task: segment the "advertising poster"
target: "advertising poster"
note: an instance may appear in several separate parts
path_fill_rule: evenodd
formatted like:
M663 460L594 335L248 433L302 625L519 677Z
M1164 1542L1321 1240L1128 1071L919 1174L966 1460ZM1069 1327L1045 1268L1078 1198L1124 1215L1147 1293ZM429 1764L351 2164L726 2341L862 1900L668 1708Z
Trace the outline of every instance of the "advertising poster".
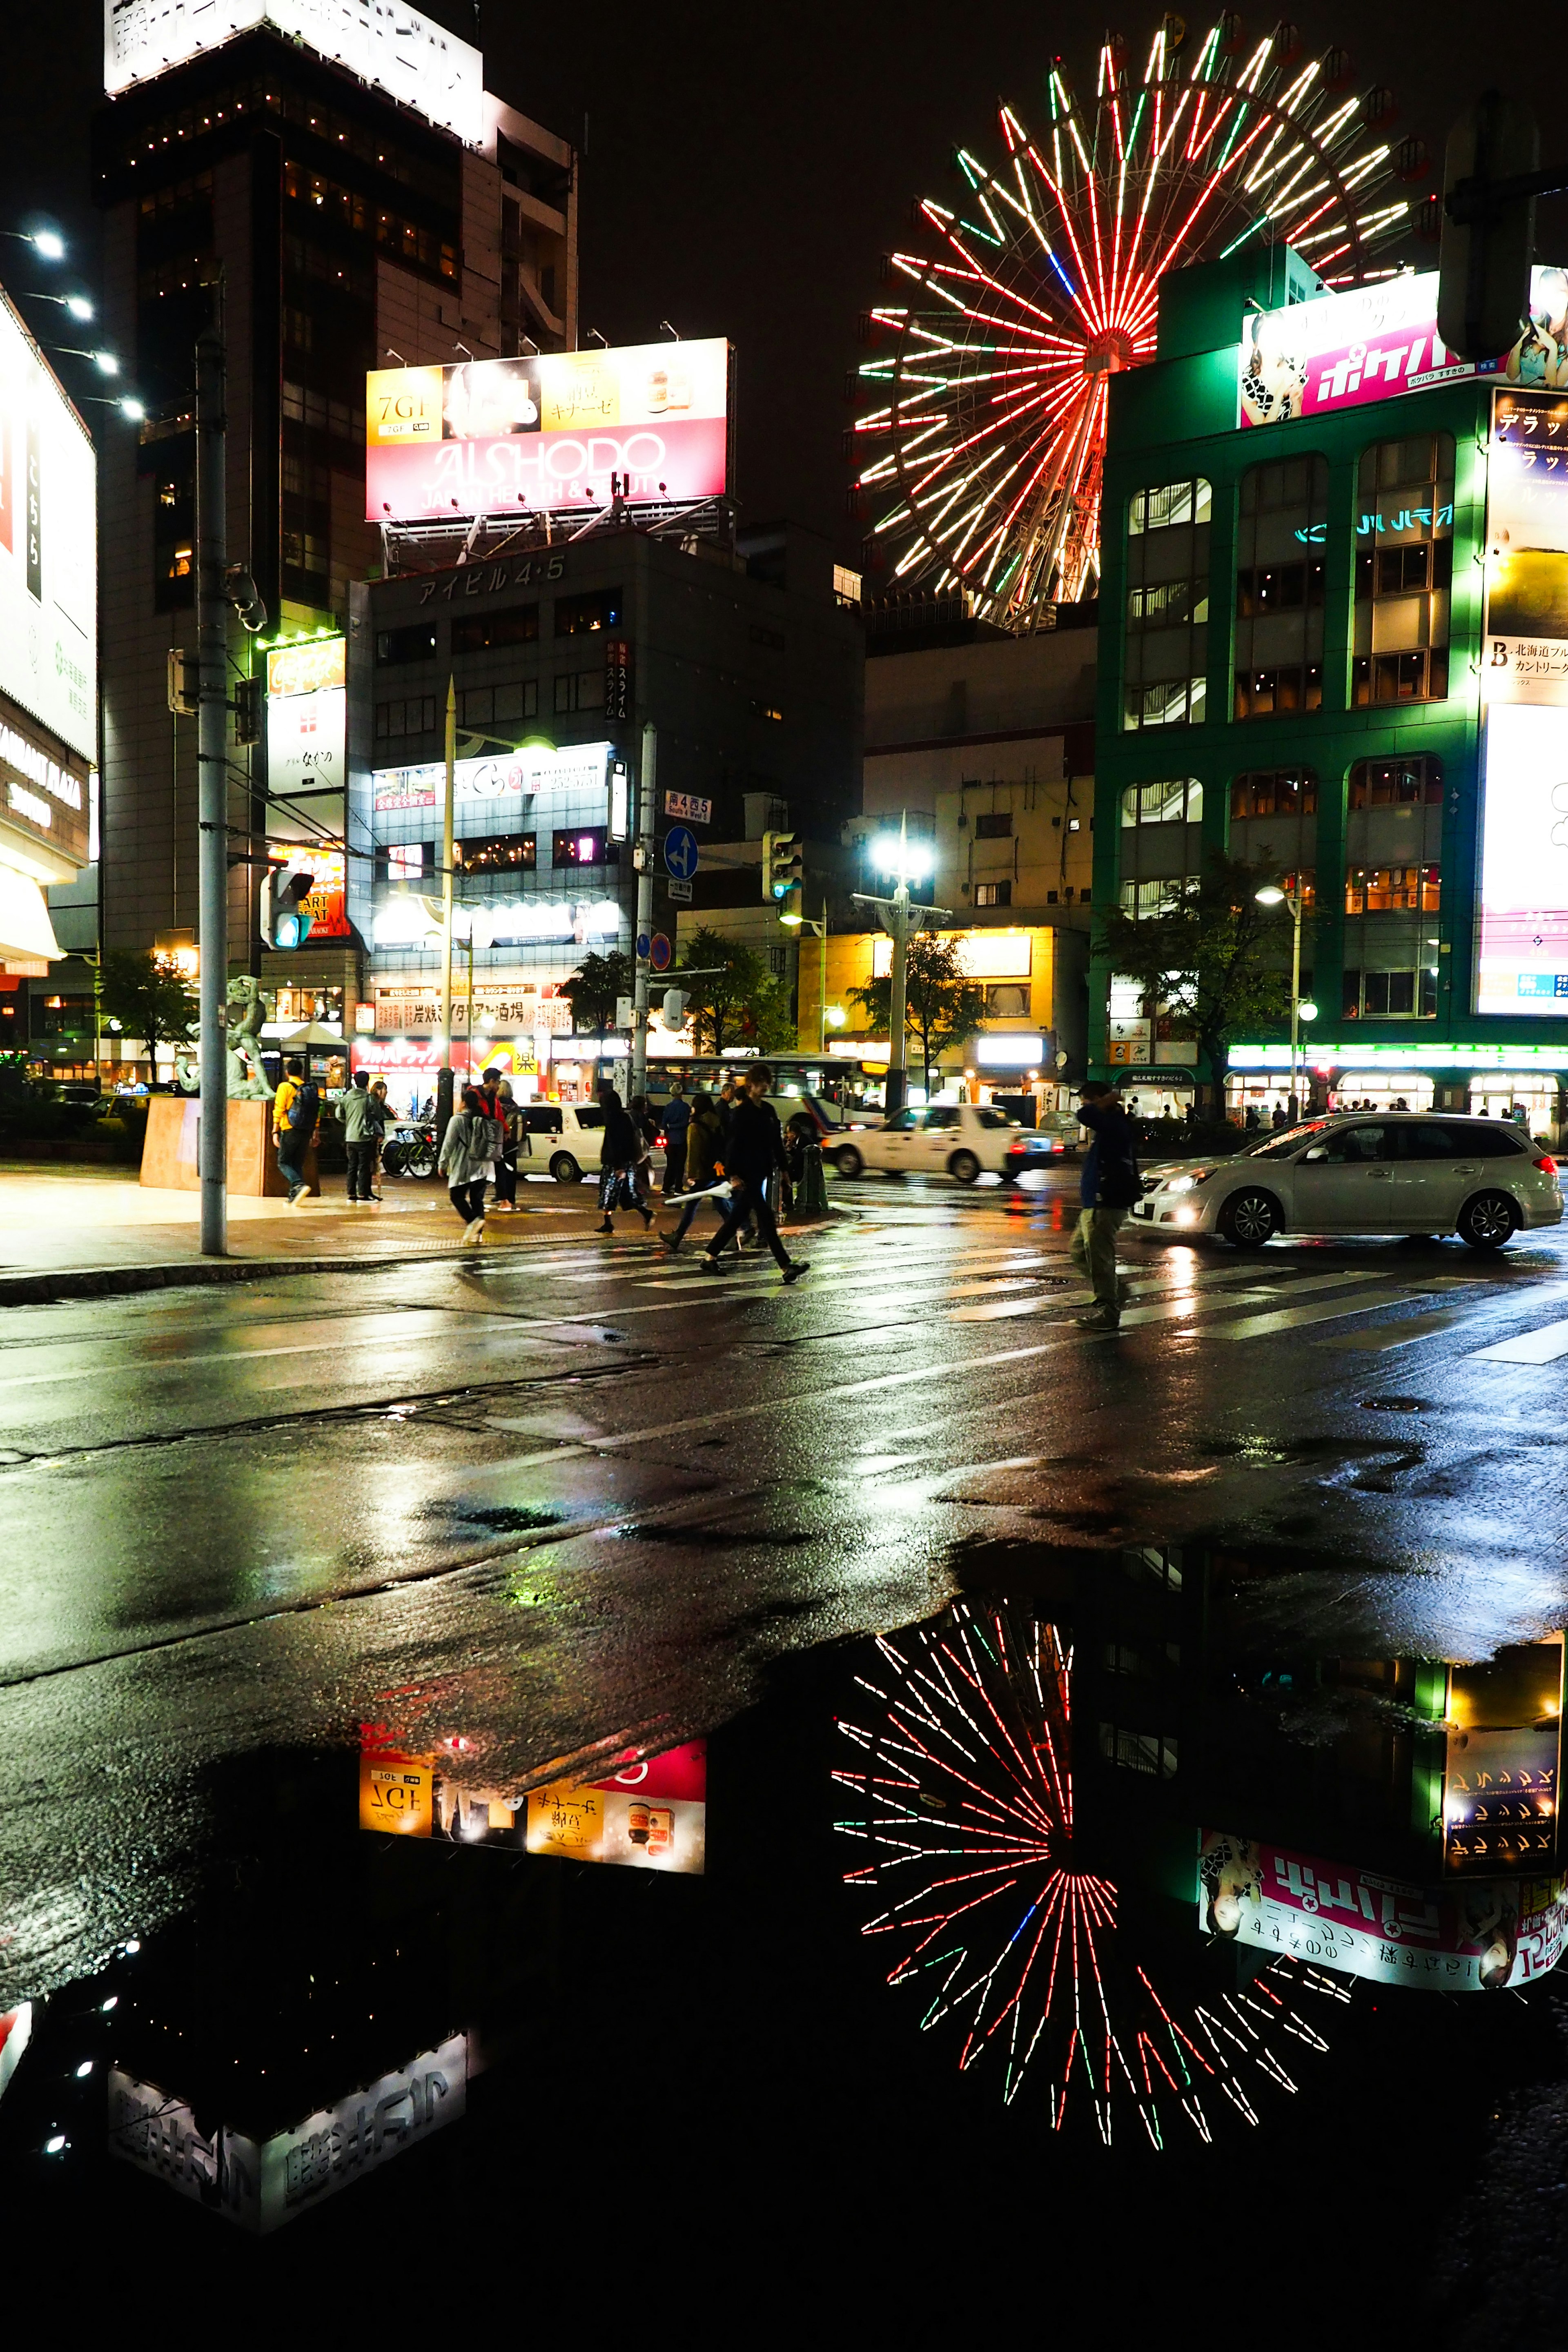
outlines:
M1561 268L1541 268L1531 271L1531 311L1516 344L1495 361L1470 362L1447 351L1436 326L1437 272L1396 277L1251 316L1240 348L1240 415L1244 426L1328 414L1479 374L1499 374L1522 388L1568 384L1568 283Z
M1399 1878L1299 1853L1269 1843L1208 1830L1201 1832L1196 1893L1200 1931L1206 1937L1232 1941L1374 1981L1452 1992L1500 1990L1528 1984L1558 1965L1568 1924L1568 1882L1560 1876L1477 1881L1433 1890Z
M606 794L607 765L615 747L603 741L555 749L546 744L524 745L516 752L500 757L460 759L455 763L455 803L505 802L544 791ZM445 767L438 761L410 767L375 771L372 780L374 810L379 814L438 807L445 791Z
M563 1777L520 1796L462 1769L460 1742L455 1754L416 1755L390 1746L384 1727L365 1724L361 1735L360 1827L399 1835L440 1838L574 1860L679 1874L701 1874L705 1871L706 1741L689 1742L651 1757L627 1753L612 1771L591 1780Z
M1496 394L1488 474L1484 638L1481 686L1483 700L1560 704L1568 699L1568 400L1534 399L1501 392Z
M268 793L273 802L342 792L346 785L346 642L341 635L308 640L270 649L267 656L267 752Z
M374 371L366 383L366 517L374 523L426 520L611 502L611 475L621 478L621 496L634 502L699 499L723 495L728 480L729 346L723 338Z
M1511 1017L1562 1016L1568 1008L1568 729L1558 708L1536 702L1492 702L1485 714L1482 756L1483 802L1476 1011Z
M17 315L0 295L0 689L88 763L96 762L97 669L96 463L91 440ZM81 850L86 856L86 820L81 816ZM74 810L83 807L78 784Z

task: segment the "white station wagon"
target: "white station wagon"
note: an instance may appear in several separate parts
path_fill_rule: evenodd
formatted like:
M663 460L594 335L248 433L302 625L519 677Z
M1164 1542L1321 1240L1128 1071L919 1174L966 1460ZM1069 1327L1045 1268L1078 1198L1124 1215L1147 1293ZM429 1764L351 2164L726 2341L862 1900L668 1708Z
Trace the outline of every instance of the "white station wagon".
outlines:
M839 1174L853 1180L867 1170L895 1173L948 1174L963 1183L973 1183L983 1172L1007 1173L1007 1150L1023 1131L1003 1113L989 1107L951 1103L902 1110L879 1126L853 1129L846 1139L828 1147Z
M1500 1248L1520 1230L1556 1223L1563 1213L1556 1160L1515 1126L1475 1115L1337 1115L1300 1124L1231 1157L1150 1171L1144 1194L1131 1210L1131 1225L1173 1239L1215 1231L1241 1248L1258 1248L1281 1232L1437 1234L1455 1233L1478 1250Z

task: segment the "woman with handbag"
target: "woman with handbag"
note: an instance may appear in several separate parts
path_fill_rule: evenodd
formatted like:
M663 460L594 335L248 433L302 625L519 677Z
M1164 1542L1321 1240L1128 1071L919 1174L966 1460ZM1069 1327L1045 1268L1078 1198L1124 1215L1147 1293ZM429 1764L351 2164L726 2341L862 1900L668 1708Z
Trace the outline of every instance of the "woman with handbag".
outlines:
M636 1190L636 1169L647 1150L641 1132L615 1089L605 1085L599 1089L599 1098L604 1116L599 1195L603 1221L597 1231L606 1234L613 1233L612 1211L617 1207L635 1210L641 1217L646 1230L652 1225L652 1213Z
M494 1173L493 1136L494 1123L489 1117L479 1090L468 1085L462 1091L461 1107L449 1120L439 1155L438 1167L447 1177L452 1205L465 1223L464 1242L479 1243L483 1237L485 1188Z

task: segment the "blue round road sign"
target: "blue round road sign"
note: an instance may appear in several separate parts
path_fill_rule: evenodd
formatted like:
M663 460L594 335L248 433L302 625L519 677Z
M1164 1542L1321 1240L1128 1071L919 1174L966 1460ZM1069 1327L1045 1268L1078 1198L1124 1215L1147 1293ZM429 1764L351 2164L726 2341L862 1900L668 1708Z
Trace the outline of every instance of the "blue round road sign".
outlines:
M671 827L665 836L662 845L664 860L668 872L674 877L682 881L689 880L694 876L699 865L699 845L695 835L687 826L677 825Z
M650 939L648 934L639 932L637 937L636 945L636 953L638 961L647 961L650 950Z

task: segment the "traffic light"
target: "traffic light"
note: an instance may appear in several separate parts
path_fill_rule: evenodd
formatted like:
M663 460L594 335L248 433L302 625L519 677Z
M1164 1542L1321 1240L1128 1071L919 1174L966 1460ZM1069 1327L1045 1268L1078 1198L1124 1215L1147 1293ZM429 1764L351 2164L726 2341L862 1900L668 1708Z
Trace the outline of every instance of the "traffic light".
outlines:
M238 678L234 688L235 743L241 747L254 745L261 740L263 730L263 680L259 676Z
M781 901L804 882L805 845L800 835L792 832L770 832L763 835L763 897L765 901Z
M663 994L661 1012L663 1025L668 1032L678 1032L684 1026L688 1006L690 1000L689 992L675 989L668 989Z
M261 882L258 928L264 943L275 949L292 950L302 945L311 928L311 918L304 912L302 903L313 886L313 872L290 865L268 867Z

